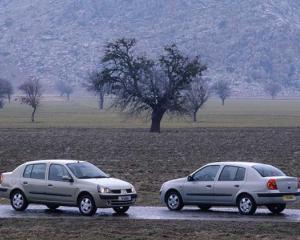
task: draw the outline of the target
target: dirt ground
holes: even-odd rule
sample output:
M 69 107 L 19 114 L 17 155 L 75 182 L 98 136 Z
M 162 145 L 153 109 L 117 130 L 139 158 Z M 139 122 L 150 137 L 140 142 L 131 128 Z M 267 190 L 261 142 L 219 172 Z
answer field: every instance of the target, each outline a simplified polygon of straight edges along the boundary
M 135 185 L 139 193 L 139 205 L 159 205 L 158 194 L 161 185 L 165 180 L 186 176 L 206 163 L 216 161 L 253 161 L 269 163 L 279 167 L 288 174 L 295 176 L 300 176 L 300 128 L 215 128 L 173 129 L 165 130 L 160 134 L 149 133 L 147 129 L 89 129 L 67 128 L 61 129 L 0 129 L 0 172 L 10 171 L 20 164 L 30 160 L 60 158 L 89 160 L 111 175 L 131 182 Z
M 171 239 L 175 240 L 180 239 L 220 239 L 229 240 L 250 239 L 271 240 L 275 239 L 300 240 L 300 223 L 261 223 L 215 222 L 183 221 L 152 221 L 136 220 L 100 219 L 91 219 L 87 218 L 83 221 L 74 219 L 33 220 L 33 219 L 24 220 L 4 219 L 0 220 L 0 240 L 10 240 L 14 239 L 23 240 L 34 240 L 42 239 L 46 240 L 59 239 L 103 239 L 107 240 L 114 239 L 145 239 L 149 240 L 160 239 Z

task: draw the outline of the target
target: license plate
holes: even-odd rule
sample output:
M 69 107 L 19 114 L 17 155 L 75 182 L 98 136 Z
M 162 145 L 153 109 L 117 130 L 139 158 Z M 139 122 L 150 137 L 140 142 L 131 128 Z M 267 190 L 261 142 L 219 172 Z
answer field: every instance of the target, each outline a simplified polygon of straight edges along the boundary
M 293 195 L 285 195 L 284 197 L 283 195 L 283 200 L 286 201 L 295 201 L 296 199 L 297 198 Z
M 131 200 L 131 196 L 119 196 L 118 200 L 121 201 L 130 201 Z

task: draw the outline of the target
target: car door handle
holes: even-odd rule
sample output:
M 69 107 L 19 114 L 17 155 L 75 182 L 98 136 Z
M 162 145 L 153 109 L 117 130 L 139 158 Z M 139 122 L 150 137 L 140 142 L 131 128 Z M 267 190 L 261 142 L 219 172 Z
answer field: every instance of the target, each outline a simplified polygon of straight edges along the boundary
M 53 187 L 53 184 L 48 184 L 49 187 Z
M 234 185 L 234 187 L 239 188 L 241 186 L 239 185 Z
M 24 181 L 23 184 L 24 185 L 28 185 L 28 182 Z
M 206 185 L 207 188 L 211 188 L 213 186 L 211 185 Z

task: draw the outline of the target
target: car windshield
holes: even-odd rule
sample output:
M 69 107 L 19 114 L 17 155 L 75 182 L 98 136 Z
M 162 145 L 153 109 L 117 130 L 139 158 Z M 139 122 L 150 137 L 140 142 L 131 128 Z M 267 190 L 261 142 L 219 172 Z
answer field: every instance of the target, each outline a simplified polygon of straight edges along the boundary
M 108 176 L 102 171 L 98 168 L 92 164 L 87 162 L 78 162 L 76 163 L 71 163 L 67 164 L 68 167 L 75 176 L 80 179 L 99 178 L 107 178 Z
M 277 168 L 273 167 L 274 166 L 259 164 L 261 165 L 256 165 L 252 167 L 263 177 L 268 177 L 281 176 L 285 176 L 285 175 L 282 171 Z

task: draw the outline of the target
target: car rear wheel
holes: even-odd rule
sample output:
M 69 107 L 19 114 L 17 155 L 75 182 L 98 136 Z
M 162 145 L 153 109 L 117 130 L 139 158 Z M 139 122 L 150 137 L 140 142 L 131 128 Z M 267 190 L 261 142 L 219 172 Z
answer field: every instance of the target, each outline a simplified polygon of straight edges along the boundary
M 285 210 L 286 206 L 286 204 L 269 204 L 271 205 L 267 205 L 267 207 L 271 213 L 272 212 L 274 214 L 279 214 L 283 211 Z
M 208 211 L 211 207 L 211 205 L 203 205 L 205 204 L 201 205 L 203 204 L 197 206 L 201 209 L 200 210 L 204 211 Z
M 246 194 L 245 194 L 241 196 L 240 196 L 237 202 L 238 207 L 240 214 L 245 215 L 253 215 L 255 212 L 257 208 L 256 202 L 254 200 L 250 195 Z
M 122 207 L 114 207 L 113 210 L 118 214 L 122 214 L 126 213 L 129 209 L 129 207 L 128 206 L 124 206 Z
M 87 194 L 82 196 L 81 196 L 79 200 L 78 206 L 80 211 L 82 215 L 87 216 L 91 216 L 95 214 L 97 210 L 97 208 L 94 201 L 93 197 Z
M 11 195 L 11 199 L 10 197 L 12 207 L 17 211 L 23 211 L 28 207 L 28 203 L 26 198 L 23 192 L 19 190 L 15 190 Z
M 47 208 L 49 208 L 51 210 L 55 210 L 60 207 L 59 205 L 55 204 L 46 204 Z
M 169 191 L 171 192 L 167 193 L 166 199 L 166 203 L 169 210 L 174 211 L 178 211 L 182 209 L 184 205 L 183 202 L 181 195 L 176 191 Z

